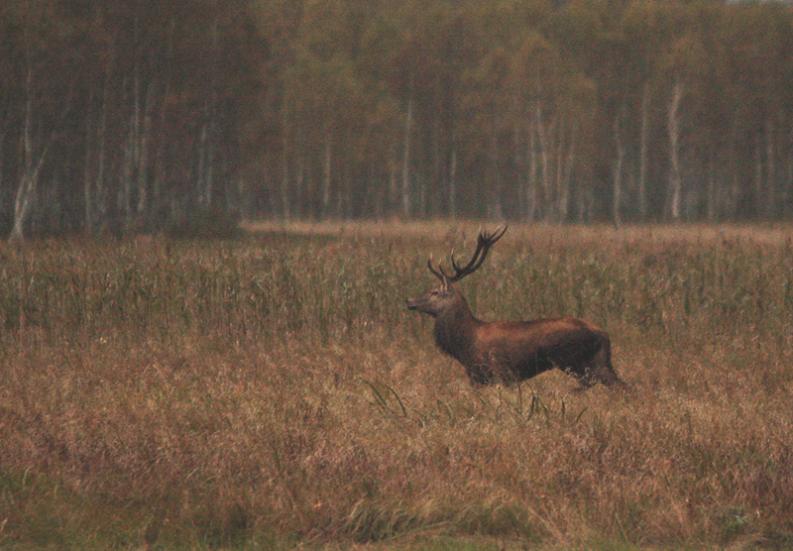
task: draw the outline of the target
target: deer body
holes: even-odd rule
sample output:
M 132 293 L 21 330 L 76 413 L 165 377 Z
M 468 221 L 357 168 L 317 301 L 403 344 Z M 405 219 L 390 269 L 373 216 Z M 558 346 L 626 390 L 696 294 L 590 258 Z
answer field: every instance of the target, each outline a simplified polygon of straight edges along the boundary
M 612 368 L 610 354 L 610 341 L 607 333 L 587 321 L 574 318 L 547 319 L 515 322 L 484 322 L 474 316 L 464 297 L 452 284 L 480 266 L 489 248 L 504 233 L 505 229 L 492 235 L 480 234 L 479 245 L 473 259 L 466 268 L 460 268 L 452 258 L 452 264 L 457 272 L 454 278 L 428 264 L 432 272 L 441 279 L 442 286 L 406 303 L 409 308 L 435 317 L 435 340 L 438 347 L 463 365 L 471 382 L 478 385 L 499 382 L 508 384 L 527 379 L 553 368 L 558 368 L 575 377 L 585 389 L 596 382 L 624 385 Z

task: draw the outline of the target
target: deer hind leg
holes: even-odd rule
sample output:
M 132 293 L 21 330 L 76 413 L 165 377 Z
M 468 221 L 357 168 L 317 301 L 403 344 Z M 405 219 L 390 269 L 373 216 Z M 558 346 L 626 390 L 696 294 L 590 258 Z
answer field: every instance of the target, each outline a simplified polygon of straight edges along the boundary
M 472 386 L 476 388 L 491 384 L 493 381 L 493 375 L 491 369 L 487 364 L 479 363 L 480 364 L 466 365 L 465 368 L 466 373 Z
M 587 390 L 593 386 L 596 382 L 592 374 L 591 370 L 587 369 L 581 371 L 578 370 L 574 371 L 571 370 L 567 372 L 574 377 L 575 377 L 579 384 L 579 386 L 573 390 L 576 392 L 582 392 Z
M 579 387 L 575 389 L 576 392 L 580 392 L 588 389 L 595 384 L 599 379 L 595 375 L 593 370 L 585 363 L 575 364 L 567 367 L 562 367 L 561 370 L 568 375 L 570 375 L 578 381 Z

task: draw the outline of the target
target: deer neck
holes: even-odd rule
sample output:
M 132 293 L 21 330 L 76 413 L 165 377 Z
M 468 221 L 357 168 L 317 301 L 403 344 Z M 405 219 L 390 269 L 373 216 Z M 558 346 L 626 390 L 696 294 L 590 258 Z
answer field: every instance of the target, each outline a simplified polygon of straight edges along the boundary
M 441 350 L 464 363 L 472 352 L 475 328 L 480 322 L 474 316 L 464 298 L 460 295 L 460 300 L 455 304 L 438 315 L 436 319 L 434 332 L 436 343 Z

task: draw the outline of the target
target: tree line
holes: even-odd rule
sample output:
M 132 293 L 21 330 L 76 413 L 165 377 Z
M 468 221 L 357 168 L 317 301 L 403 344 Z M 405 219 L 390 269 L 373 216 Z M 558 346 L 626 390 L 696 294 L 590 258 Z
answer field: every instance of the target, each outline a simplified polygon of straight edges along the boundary
M 785 3 L 637 0 L 491 0 L 179 0 L 172 2 L 105 0 L 5 0 L 0 11 L 0 230 L 17 239 L 31 233 L 157 231 L 198 216 L 274 216 L 286 218 L 495 217 L 554 223 L 773 220 L 793 217 L 793 10 Z

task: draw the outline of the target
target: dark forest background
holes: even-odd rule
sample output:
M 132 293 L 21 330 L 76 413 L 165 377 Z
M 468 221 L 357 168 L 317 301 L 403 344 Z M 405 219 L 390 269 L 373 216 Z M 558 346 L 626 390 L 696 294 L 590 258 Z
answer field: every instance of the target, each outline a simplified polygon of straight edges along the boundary
M 32 234 L 158 231 L 203 218 L 211 222 L 229 217 L 338 218 L 492 217 L 556 223 L 779 220 L 793 218 L 793 10 L 786 2 L 728 3 L 715 1 L 371 0 L 3 0 L 0 13 L 0 231 L 16 239 Z

